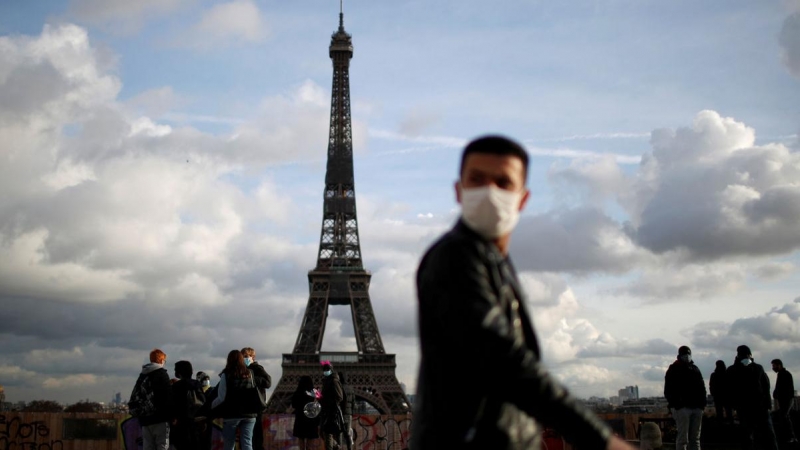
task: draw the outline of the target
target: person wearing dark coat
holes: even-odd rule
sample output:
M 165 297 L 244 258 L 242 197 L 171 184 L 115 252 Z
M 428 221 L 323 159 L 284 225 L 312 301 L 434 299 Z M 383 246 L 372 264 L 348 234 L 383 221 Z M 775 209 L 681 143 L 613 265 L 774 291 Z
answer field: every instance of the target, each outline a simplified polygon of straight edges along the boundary
M 325 450 L 337 450 L 341 448 L 340 435 L 342 430 L 338 427 L 337 418 L 341 413 L 339 406 L 343 399 L 343 390 L 337 373 L 333 371 L 332 364 L 328 361 L 321 361 L 323 373 L 322 385 L 320 403 L 322 408 L 320 414 L 320 435 L 323 439 L 325 446 Z
M 579 449 L 627 449 L 632 447 L 613 435 L 610 428 L 574 397 L 544 367 L 533 324 L 527 311 L 525 295 L 509 255 L 511 235 L 530 196 L 526 181 L 529 157 L 522 145 L 502 136 L 484 136 L 470 142 L 462 152 L 459 179 L 455 186 L 456 201 L 461 205 L 461 215 L 457 223 L 428 249 L 421 261 L 417 273 L 418 325 L 421 357 L 409 448 L 413 450 L 467 449 L 518 450 L 540 447 L 544 426 L 552 427 Z
M 179 380 L 172 384 L 172 389 L 175 417 L 175 421 L 170 434 L 170 443 L 177 450 L 198 450 L 200 446 L 200 426 L 194 422 L 196 413 L 206 400 L 202 389 L 202 385 L 199 381 L 192 379 L 193 369 L 190 361 L 178 361 L 175 365 L 175 375 Z
M 678 351 L 678 355 L 675 362 L 670 365 L 665 376 L 664 395 L 677 426 L 676 445 L 676 450 L 684 450 L 688 447 L 692 450 L 699 450 L 701 429 L 703 413 L 706 403 L 706 391 L 703 376 L 692 360 L 691 349 L 687 346 L 681 346 Z
M 716 417 L 721 420 L 732 422 L 733 420 L 732 410 L 728 396 L 728 391 L 726 377 L 726 372 L 727 368 L 723 360 L 717 360 L 715 370 L 711 375 L 709 385 L 711 394 L 713 398 L 715 406 Z
M 797 441 L 790 416 L 790 412 L 794 403 L 795 393 L 792 374 L 784 367 L 781 359 L 775 359 L 771 362 L 773 371 L 777 373 L 777 377 L 775 389 L 773 392 L 773 397 L 775 401 L 774 409 L 776 415 L 776 419 L 784 430 L 782 434 L 786 437 L 783 440 L 789 443 L 796 443 Z
M 313 447 L 311 441 L 319 437 L 319 417 L 309 418 L 304 413 L 304 407 L 310 402 L 315 401 L 313 381 L 310 376 L 301 376 L 297 388 L 292 396 L 292 406 L 294 410 L 295 421 L 293 427 L 293 435 L 300 440 L 299 450 L 307 450 Z
M 754 362 L 749 346 L 742 345 L 737 348 L 737 355 L 734 364 L 727 369 L 728 386 L 732 407 L 736 410 L 744 435 L 742 440 L 746 448 L 751 449 L 757 443 L 760 448 L 768 450 L 777 450 L 778 448 L 770 413 L 771 405 L 770 382 L 762 366 Z
M 246 347 L 241 350 L 247 368 L 253 371 L 254 375 L 263 379 L 262 385 L 267 387 L 258 389 L 262 403 L 266 406 L 266 389 L 270 389 L 272 382 L 271 377 L 266 371 L 263 366 L 256 361 L 256 353 L 254 349 L 250 347 Z M 256 450 L 264 450 L 263 417 L 263 410 L 257 414 L 253 432 L 253 448 Z
M 340 441 L 345 444 L 348 450 L 352 450 L 354 444 L 353 440 L 352 417 L 355 400 L 355 394 L 352 386 L 348 385 L 344 372 L 338 372 L 343 391 L 343 399 L 340 405 L 343 417 L 344 427 Z

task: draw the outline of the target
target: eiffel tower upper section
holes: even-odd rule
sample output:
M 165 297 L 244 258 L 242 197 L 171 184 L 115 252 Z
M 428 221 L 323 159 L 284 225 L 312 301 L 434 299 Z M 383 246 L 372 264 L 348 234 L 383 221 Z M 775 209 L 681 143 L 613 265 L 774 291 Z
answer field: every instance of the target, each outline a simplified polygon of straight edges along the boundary
M 350 105 L 349 66 L 353 53 L 352 37 L 344 31 L 343 14 L 339 13 L 339 30 L 332 35 L 329 53 L 333 63 L 332 89 L 330 119 L 322 226 L 316 271 L 363 271 L 356 210 L 352 141 L 352 131 Z

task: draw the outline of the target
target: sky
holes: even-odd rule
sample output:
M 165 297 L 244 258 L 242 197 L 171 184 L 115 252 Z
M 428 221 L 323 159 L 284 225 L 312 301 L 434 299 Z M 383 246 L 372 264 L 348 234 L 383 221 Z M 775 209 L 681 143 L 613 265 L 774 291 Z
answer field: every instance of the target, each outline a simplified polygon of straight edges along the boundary
M 732 364 L 736 346 L 747 343 L 761 365 L 780 357 L 791 372 L 800 367 L 800 0 L 706 2 L 638 0 L 508 1 L 492 5 L 476 0 L 378 2 L 347 0 L 343 20 L 355 46 L 350 68 L 357 206 L 364 264 L 373 275 L 370 293 L 385 349 L 397 356 L 399 380 L 413 393 L 419 359 L 414 278 L 421 254 L 459 217 L 453 189 L 461 149 L 468 140 L 487 133 L 502 133 L 523 142 L 532 157 L 528 183 L 532 196 L 511 241 L 511 254 L 524 286 L 547 368 L 579 397 L 615 395 L 623 386 L 638 385 L 642 397 L 662 394 L 664 373 L 682 345 L 688 345 L 707 382 L 717 358 Z M 117 391 L 126 399 L 152 348 L 166 351 L 168 368 L 183 358 L 216 379 L 229 350 L 251 345 L 275 382 L 281 377 L 280 354 L 291 353 L 308 298 L 307 272 L 315 266 L 321 223 L 332 70 L 327 48 L 338 23 L 339 1 L 207 0 L 1 0 L 0 15 L 0 380 L 8 400 L 109 401 Z M 335 306 L 328 320 L 322 350 L 356 350 L 348 307 Z

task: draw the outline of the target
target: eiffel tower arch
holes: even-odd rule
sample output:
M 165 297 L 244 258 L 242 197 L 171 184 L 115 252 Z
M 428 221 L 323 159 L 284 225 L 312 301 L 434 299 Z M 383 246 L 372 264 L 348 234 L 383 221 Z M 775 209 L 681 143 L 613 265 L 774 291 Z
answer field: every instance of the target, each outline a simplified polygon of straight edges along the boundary
M 329 53 L 333 63 L 331 107 L 321 234 L 316 267 L 308 273 L 309 287 L 309 299 L 293 351 L 282 358 L 282 375 L 268 403 L 267 413 L 285 413 L 291 405 L 291 398 L 301 376 L 311 376 L 317 386 L 321 385 L 321 360 L 331 360 L 335 369 L 346 374 L 348 383 L 354 390 L 357 399 L 366 401 L 382 414 L 403 414 L 409 411 L 409 402 L 395 375 L 395 354 L 386 354 L 368 293 L 372 274 L 363 267 L 360 245 L 355 195 L 350 107 L 349 64 L 353 54 L 352 38 L 344 29 L 342 12 L 340 10 L 338 30 L 332 35 Z M 321 347 L 330 305 L 350 305 L 357 347 L 357 352 L 322 352 Z

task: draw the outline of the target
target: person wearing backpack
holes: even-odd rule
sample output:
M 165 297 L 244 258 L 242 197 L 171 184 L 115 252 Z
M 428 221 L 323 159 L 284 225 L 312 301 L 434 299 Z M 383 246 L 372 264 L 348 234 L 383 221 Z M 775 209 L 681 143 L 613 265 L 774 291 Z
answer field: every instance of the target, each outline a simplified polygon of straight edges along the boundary
M 217 397 L 212 403 L 212 410 L 223 418 L 223 430 L 224 450 L 234 450 L 237 429 L 240 433 L 240 442 L 241 450 L 253 450 L 252 443 L 253 431 L 257 414 L 262 410 L 263 406 L 257 388 L 266 388 L 266 382 L 264 378 L 255 376 L 253 372 L 246 367 L 242 353 L 238 350 L 231 350 L 228 355 L 225 368 L 220 375 L 220 381 L 217 386 Z
M 149 354 L 150 363 L 144 365 L 131 394 L 128 406 L 130 414 L 138 419 L 142 429 L 143 450 L 168 450 L 169 444 L 170 427 L 169 423 L 173 418 L 173 407 L 172 394 L 169 375 L 164 367 L 166 360 L 166 355 L 161 349 L 154 349 Z
M 197 450 L 199 446 L 199 430 L 195 420 L 196 414 L 205 401 L 205 396 L 200 382 L 192 379 L 193 367 L 189 361 L 178 361 L 175 365 L 175 376 L 179 379 L 172 386 L 173 401 L 175 409 L 175 422 L 170 434 L 170 443 L 178 450 Z

